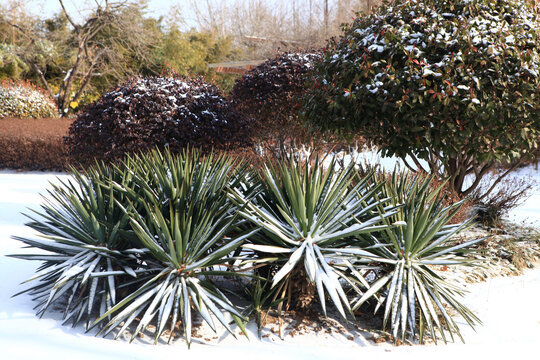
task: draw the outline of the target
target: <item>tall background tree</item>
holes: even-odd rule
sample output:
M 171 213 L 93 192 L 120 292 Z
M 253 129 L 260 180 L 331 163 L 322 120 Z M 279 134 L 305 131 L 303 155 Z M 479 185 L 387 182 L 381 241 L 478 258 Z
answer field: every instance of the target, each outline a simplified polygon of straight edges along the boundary
M 80 99 L 90 84 L 94 86 L 105 86 L 127 76 L 136 74 L 144 70 L 152 69 L 155 64 L 150 55 L 160 35 L 155 21 L 143 18 L 141 3 L 96 1 L 96 5 L 89 15 L 81 19 L 77 19 L 67 10 L 63 0 L 58 0 L 62 11 L 51 19 L 44 20 L 32 19 L 24 21 L 19 17 L 14 17 L 14 12 L 5 13 L 0 21 L 19 31 L 19 40 L 12 50 L 31 70 L 27 77 L 36 77 L 44 88 L 55 96 L 59 110 L 62 115 L 67 115 Z
M 208 74 L 207 63 L 232 58 L 235 53 L 231 41 L 224 37 L 218 37 L 213 33 L 195 31 L 181 32 L 173 25 L 164 28 L 160 20 L 146 16 L 144 2 L 129 2 L 96 1 L 96 6 L 83 17 L 70 13 L 63 0 L 58 0 L 62 11 L 48 19 L 43 20 L 31 15 L 24 3 L 14 1 L 2 7 L 0 18 L 0 77 L 14 79 L 27 79 L 39 84 L 55 98 L 61 115 L 66 116 L 81 103 L 85 104 L 97 98 L 99 94 L 127 78 L 138 75 L 157 75 L 167 69 L 183 74 L 187 73 Z
M 357 11 L 370 12 L 373 7 L 381 3 L 381 0 L 277 0 L 273 1 L 255 0 L 190 0 L 178 3 L 175 7 L 175 22 L 187 28 L 194 26 L 199 30 L 215 32 L 222 36 L 229 36 L 234 38 L 238 46 L 244 49 L 244 57 L 249 58 L 266 59 L 275 56 L 276 50 L 290 51 L 324 46 L 328 38 L 339 35 L 343 23 L 352 22 Z
M 29 80 L 47 90 L 56 100 L 61 115 L 66 116 L 98 98 L 100 94 L 130 77 L 138 75 L 156 75 L 168 70 L 181 74 L 193 73 L 207 77 L 228 92 L 237 77 L 230 74 L 217 74 L 208 64 L 217 62 L 273 58 L 278 51 L 309 49 L 323 46 L 328 37 L 338 34 L 341 23 L 351 21 L 355 10 L 368 10 L 377 0 L 278 0 L 271 2 L 257 0 L 243 1 L 237 0 L 219 1 L 213 0 L 177 2 L 166 15 L 158 19 L 149 16 L 146 0 L 123 1 L 119 0 L 97 0 L 89 3 L 90 8 L 81 13 L 71 10 L 68 0 L 58 0 L 59 13 L 47 18 L 40 18 L 29 11 L 27 2 L 20 0 L 10 0 L 0 5 L 0 78 Z

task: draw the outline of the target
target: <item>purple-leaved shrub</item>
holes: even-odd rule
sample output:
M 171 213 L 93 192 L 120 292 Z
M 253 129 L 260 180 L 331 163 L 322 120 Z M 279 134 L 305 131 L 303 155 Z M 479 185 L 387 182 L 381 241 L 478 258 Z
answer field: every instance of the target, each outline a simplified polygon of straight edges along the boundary
M 254 134 L 259 141 L 259 145 L 279 157 L 283 153 L 308 141 L 313 135 L 303 125 L 299 117 L 302 98 L 306 94 L 307 88 L 306 83 L 315 62 L 321 58 L 321 52 L 304 52 L 302 53 L 285 53 L 268 60 L 251 70 L 241 78 L 237 80 L 231 92 L 231 97 L 237 108 L 254 119 Z
M 131 79 L 104 95 L 94 103 L 90 105 L 80 114 L 71 127 L 66 141 L 72 155 L 79 161 L 83 162 L 92 158 L 99 158 L 111 160 L 119 158 L 125 154 L 138 152 L 157 147 L 167 147 L 173 152 L 177 152 L 189 146 L 207 151 L 212 150 L 226 150 L 245 147 L 250 144 L 248 120 L 227 101 L 222 96 L 217 87 L 205 82 L 200 78 L 176 77 L 149 77 Z

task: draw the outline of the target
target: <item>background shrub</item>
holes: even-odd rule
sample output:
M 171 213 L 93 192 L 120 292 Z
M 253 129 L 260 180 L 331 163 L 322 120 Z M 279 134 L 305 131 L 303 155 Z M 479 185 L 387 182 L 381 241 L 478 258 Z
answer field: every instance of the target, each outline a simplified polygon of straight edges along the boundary
M 0 118 L 6 117 L 41 118 L 54 117 L 58 116 L 58 110 L 53 100 L 43 91 L 37 87 L 29 83 L 24 82 L 0 81 Z
M 10 44 L 0 43 L 0 79 L 5 78 L 15 79 L 19 79 L 22 73 L 28 70 L 28 66 L 24 62 L 16 53 L 16 47 Z
M 383 6 L 373 15 L 357 18 L 326 54 L 316 69 L 310 92 L 305 104 L 305 116 L 321 129 L 345 133 L 358 132 L 381 147 L 384 155 L 411 156 L 418 167 L 418 158 L 429 163 L 429 170 L 450 177 L 451 186 L 462 195 L 470 193 L 488 171 L 501 162 L 514 163 L 536 146 L 536 140 L 540 134 L 539 89 L 538 16 L 527 1 L 519 0 L 473 0 L 468 2 L 439 0 L 412 0 L 404 2 L 398 1 Z M 471 187 L 463 182 L 468 174 L 474 178 Z
M 254 133 L 266 149 L 280 156 L 286 149 L 310 141 L 310 131 L 301 125 L 298 114 L 301 107 L 301 98 L 306 94 L 306 75 L 312 70 L 314 62 L 321 58 L 320 52 L 310 52 L 308 53 L 285 53 L 265 62 L 251 70 L 241 78 L 237 80 L 231 92 L 231 97 L 236 107 L 256 120 Z
M 219 150 L 243 147 L 250 145 L 247 120 L 227 102 L 216 87 L 205 82 L 200 78 L 176 77 L 149 77 L 132 79 L 103 95 L 99 100 L 87 107 L 83 113 L 79 115 L 72 125 L 66 142 L 72 155 L 79 161 L 85 161 L 92 157 L 115 159 L 127 153 L 158 147 L 167 147 L 176 153 L 189 145 L 207 151 L 213 148 Z

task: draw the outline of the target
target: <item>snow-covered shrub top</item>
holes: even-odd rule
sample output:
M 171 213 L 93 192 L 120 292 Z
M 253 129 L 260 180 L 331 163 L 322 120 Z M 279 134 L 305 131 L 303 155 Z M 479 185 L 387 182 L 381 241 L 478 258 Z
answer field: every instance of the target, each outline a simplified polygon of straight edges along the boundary
M 405 2 L 399 1 L 383 6 L 373 15 L 359 18 L 346 30 L 344 35 L 327 54 L 317 69 L 312 92 L 306 103 L 306 115 L 324 129 L 362 131 L 391 154 L 405 155 L 411 148 L 422 157 L 426 147 L 452 155 L 464 152 L 462 139 L 478 138 L 472 142 L 468 140 L 466 151 L 486 159 L 517 156 L 517 149 L 530 148 L 540 127 L 538 109 L 540 59 L 538 51 L 539 19 L 528 2 L 521 0 L 410 0 Z
M 58 113 L 56 105 L 52 99 L 42 90 L 31 84 L 23 82 L 14 82 L 4 81 L 0 83 L 0 118 L 6 117 L 37 118 L 57 117 Z
M 313 68 L 313 63 L 321 59 L 321 54 L 316 52 L 308 53 L 285 53 L 280 55 L 275 58 L 268 60 L 251 70 L 240 79 L 236 81 L 235 85 L 231 92 L 231 95 L 235 102 L 254 113 L 264 112 L 266 110 L 275 111 L 277 107 L 281 107 L 285 105 L 295 107 L 298 102 L 297 97 L 303 95 L 306 89 L 305 83 L 306 83 L 305 75 Z
M 90 155 L 112 159 L 119 157 L 129 152 L 136 152 L 156 146 L 167 147 L 174 151 L 178 151 L 187 146 L 197 147 L 207 149 L 214 148 L 219 149 L 245 146 L 250 142 L 247 133 L 247 122 L 222 96 L 216 86 L 204 82 L 201 78 L 175 77 L 150 77 L 131 79 L 110 92 L 106 93 L 96 102 L 88 106 L 72 125 L 68 142 L 73 155 L 80 156 Z
M 373 72 L 372 81 L 358 87 L 383 97 L 389 94 L 384 85 L 398 86 L 404 81 L 416 85 L 423 83 L 423 79 L 436 80 L 442 94 L 460 97 L 461 101 L 468 101 L 478 104 L 482 101 L 475 96 L 474 90 L 480 88 L 479 75 L 485 83 L 491 80 L 496 84 L 501 70 L 504 70 L 506 79 L 510 81 L 518 81 L 523 76 L 538 76 L 539 58 L 535 48 L 537 41 L 535 31 L 538 26 L 536 14 L 527 10 L 523 1 L 516 1 L 514 5 L 508 1 L 424 1 L 412 0 L 386 9 L 383 13 L 356 24 L 353 31 L 346 36 L 350 46 L 341 48 L 333 57 L 331 61 L 356 64 L 357 60 L 355 50 L 364 48 L 369 56 L 370 67 Z M 460 64 L 473 63 L 469 57 L 492 62 L 478 68 L 467 69 L 453 73 L 453 68 Z M 405 63 L 403 71 L 397 74 L 387 65 L 397 62 Z M 520 53 L 525 50 L 532 50 L 523 58 Z M 521 61 L 508 61 L 507 56 Z M 505 69 L 495 68 L 497 64 Z M 350 93 L 358 91 L 354 87 Z M 443 80 L 452 80 L 449 84 Z

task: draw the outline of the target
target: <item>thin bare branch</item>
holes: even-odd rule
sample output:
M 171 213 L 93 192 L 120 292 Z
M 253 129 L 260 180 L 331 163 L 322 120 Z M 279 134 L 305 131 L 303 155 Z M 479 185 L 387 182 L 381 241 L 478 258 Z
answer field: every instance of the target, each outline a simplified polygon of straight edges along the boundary
M 38 75 L 43 85 L 47 91 L 51 96 L 54 96 L 54 93 L 51 88 L 48 82 L 45 77 L 44 73 L 42 71 L 33 60 L 28 60 L 32 68 Z
M 409 163 L 406 158 L 404 158 L 402 159 L 406 167 L 413 172 L 417 172 L 418 170 L 419 169 L 415 169 L 413 166 L 412 167 Z
M 1 19 L 0 17 L 0 22 L 3 22 L 7 24 L 20 31 L 21 34 L 30 39 L 32 38 L 27 34 L 27 33 L 25 29 L 18 25 L 13 23 L 10 21 L 2 17 Z
M 416 165 L 418 169 L 417 171 L 421 171 L 427 173 L 429 173 L 429 171 L 425 169 L 419 161 L 417 157 L 410 151 L 409 150 L 408 154 L 413 161 L 415 165 Z
M 63 0 L 59 0 L 63 13 L 68 21 L 73 27 L 76 32 L 79 33 L 80 29 L 79 25 L 74 22 L 72 18 L 67 11 L 64 5 Z
M 82 94 L 84 93 L 84 91 L 89 84 L 93 76 L 93 75 L 95 68 L 96 62 L 93 62 L 90 66 L 83 79 L 82 83 L 72 100 L 73 102 L 77 102 Z
M 469 195 L 479 184 L 481 181 L 483 176 L 493 168 L 494 164 L 493 162 L 489 162 L 491 163 L 487 163 L 478 170 L 475 172 L 476 176 L 474 181 L 473 182 L 470 186 L 470 187 L 465 190 L 460 192 L 460 195 L 465 197 Z M 503 177 L 506 175 L 502 176 Z
M 517 161 L 510 166 L 503 174 L 497 177 L 497 178 L 486 192 L 481 196 L 476 200 L 481 200 L 483 199 L 490 194 L 501 181 L 511 172 L 515 169 L 522 163 L 521 160 Z M 471 191 L 474 189 L 470 189 Z

